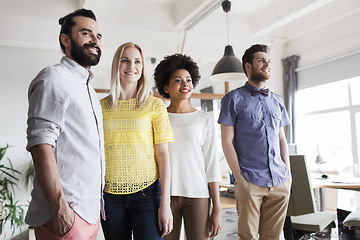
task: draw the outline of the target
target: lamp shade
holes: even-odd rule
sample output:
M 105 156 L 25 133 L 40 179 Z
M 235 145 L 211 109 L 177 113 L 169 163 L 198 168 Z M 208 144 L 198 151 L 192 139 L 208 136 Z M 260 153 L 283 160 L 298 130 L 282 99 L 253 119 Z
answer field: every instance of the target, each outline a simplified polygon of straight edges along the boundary
M 242 68 L 242 64 L 240 60 L 235 56 L 233 49 L 231 45 L 227 45 L 225 48 L 224 55 L 218 62 L 215 66 L 212 73 L 211 79 L 215 81 L 221 81 L 226 82 L 224 81 L 240 80 L 246 78 L 246 77 Z
M 323 158 L 319 153 L 316 157 L 316 159 L 315 163 L 317 164 L 321 164 L 326 163 L 326 160 L 324 159 Z

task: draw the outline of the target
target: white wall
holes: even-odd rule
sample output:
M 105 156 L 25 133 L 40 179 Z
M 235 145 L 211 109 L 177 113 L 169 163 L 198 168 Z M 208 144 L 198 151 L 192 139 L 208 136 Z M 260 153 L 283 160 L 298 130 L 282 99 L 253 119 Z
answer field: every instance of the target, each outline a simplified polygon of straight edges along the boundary
M 27 89 L 30 82 L 44 66 L 57 63 L 60 59 L 62 55 L 60 51 L 41 50 L 35 49 L 0 47 L 1 54 L 0 57 L 1 84 L 0 91 L 1 113 L 2 117 L 0 119 L 0 144 L 3 145 L 7 143 L 15 147 L 8 150 L 12 157 L 19 158 L 23 157 L 23 154 L 21 153 L 24 149 L 26 141 L 25 136 L 27 112 Z

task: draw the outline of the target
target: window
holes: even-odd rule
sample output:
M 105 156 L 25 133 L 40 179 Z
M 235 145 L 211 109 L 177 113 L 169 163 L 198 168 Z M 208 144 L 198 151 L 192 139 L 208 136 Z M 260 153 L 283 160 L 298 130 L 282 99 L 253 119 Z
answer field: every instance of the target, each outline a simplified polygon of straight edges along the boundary
M 298 153 L 307 154 L 308 164 L 310 169 L 320 171 L 338 171 L 340 175 L 349 176 L 359 176 L 359 169 L 358 164 L 360 145 L 360 94 L 355 93 L 360 87 L 360 77 L 357 77 L 348 79 L 306 88 L 297 91 L 297 114 L 295 130 L 296 132 L 296 142 L 298 146 Z M 320 164 L 315 164 L 316 156 L 320 154 L 326 163 Z

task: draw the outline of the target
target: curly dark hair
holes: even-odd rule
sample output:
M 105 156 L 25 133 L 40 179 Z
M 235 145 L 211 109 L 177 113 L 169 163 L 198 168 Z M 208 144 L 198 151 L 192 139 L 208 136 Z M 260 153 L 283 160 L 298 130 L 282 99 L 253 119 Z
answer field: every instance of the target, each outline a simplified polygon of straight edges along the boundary
M 199 72 L 199 68 L 196 62 L 189 56 L 182 54 L 174 54 L 172 55 L 165 56 L 163 60 L 158 64 L 154 71 L 153 75 L 155 82 L 155 86 L 158 90 L 159 94 L 165 98 L 170 98 L 169 94 L 164 91 L 164 87 L 169 84 L 169 80 L 174 72 L 180 69 L 184 69 L 188 71 L 191 76 L 193 86 L 195 87 L 199 81 L 201 77 Z

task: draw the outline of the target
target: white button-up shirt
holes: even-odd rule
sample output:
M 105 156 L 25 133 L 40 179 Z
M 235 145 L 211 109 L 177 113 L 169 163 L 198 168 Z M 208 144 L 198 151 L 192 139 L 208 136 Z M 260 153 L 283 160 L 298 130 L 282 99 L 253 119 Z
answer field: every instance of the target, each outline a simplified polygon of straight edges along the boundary
M 104 161 L 103 125 L 101 105 L 90 81 L 92 77 L 89 71 L 71 59 L 64 56 L 59 64 L 43 69 L 30 84 L 28 94 L 29 103 L 27 137 L 28 141 L 27 150 L 38 144 L 48 144 L 53 146 L 58 169 L 65 196 L 71 208 L 89 223 L 95 224 L 99 218 L 100 211 L 103 207 L 102 193 L 104 181 L 105 166 Z M 51 213 L 49 205 L 35 176 L 31 199 L 25 222 L 34 227 L 42 225 L 51 219 Z

